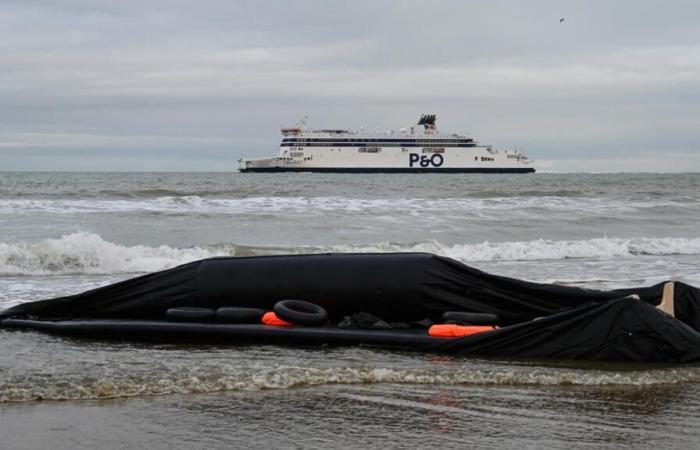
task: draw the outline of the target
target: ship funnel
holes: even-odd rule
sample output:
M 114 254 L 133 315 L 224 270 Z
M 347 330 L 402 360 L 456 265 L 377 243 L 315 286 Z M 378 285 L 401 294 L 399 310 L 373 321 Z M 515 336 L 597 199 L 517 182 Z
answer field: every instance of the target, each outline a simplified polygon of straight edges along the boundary
M 425 114 L 423 115 L 422 115 L 417 124 L 418 125 L 433 125 L 434 127 L 436 120 L 436 115 Z
M 432 114 L 425 114 L 423 115 L 422 115 L 417 124 L 418 125 L 424 125 L 424 126 L 426 130 L 435 130 L 436 115 Z

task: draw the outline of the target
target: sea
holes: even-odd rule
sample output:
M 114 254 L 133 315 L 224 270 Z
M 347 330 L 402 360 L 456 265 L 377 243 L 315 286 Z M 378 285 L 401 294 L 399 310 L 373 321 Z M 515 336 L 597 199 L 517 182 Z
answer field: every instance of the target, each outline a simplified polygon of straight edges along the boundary
M 67 295 L 207 257 L 340 252 L 432 252 L 489 272 L 533 281 L 591 288 L 645 286 L 672 279 L 700 286 L 700 174 L 613 174 L 545 173 L 516 175 L 486 174 L 246 174 L 222 173 L 0 173 L 0 310 L 20 303 Z M 494 449 L 551 448 L 698 448 L 700 432 L 700 365 L 661 365 L 457 357 L 355 347 L 306 348 L 265 345 L 179 345 L 70 339 L 35 332 L 0 330 L 0 449 L 189 448 L 485 448 Z

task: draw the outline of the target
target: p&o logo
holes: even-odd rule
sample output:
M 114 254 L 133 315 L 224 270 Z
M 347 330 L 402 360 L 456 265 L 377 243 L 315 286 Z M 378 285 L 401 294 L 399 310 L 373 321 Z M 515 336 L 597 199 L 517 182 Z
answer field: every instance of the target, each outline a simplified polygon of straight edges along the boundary
M 417 164 L 424 168 L 431 167 L 439 167 L 443 164 L 444 160 L 442 155 L 437 153 L 430 156 L 426 155 L 420 155 L 412 152 L 409 156 L 409 167 L 416 167 L 416 163 Z

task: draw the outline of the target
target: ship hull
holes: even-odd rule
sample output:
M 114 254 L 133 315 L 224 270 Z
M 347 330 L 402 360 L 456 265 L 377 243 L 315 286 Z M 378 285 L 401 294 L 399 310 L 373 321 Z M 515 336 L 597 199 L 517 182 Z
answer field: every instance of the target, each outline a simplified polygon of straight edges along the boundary
M 382 167 L 275 167 L 251 167 L 238 169 L 242 173 L 270 173 L 293 172 L 299 173 L 303 172 L 316 173 L 506 173 L 510 174 L 517 173 L 534 173 L 536 168 L 530 167 L 510 167 L 506 168 L 488 167 L 464 167 L 438 168 Z

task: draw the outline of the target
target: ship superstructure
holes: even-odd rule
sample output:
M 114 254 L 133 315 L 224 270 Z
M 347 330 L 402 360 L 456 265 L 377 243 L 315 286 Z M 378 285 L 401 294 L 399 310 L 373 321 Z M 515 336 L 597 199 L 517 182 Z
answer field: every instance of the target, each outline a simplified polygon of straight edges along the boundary
M 239 172 L 408 172 L 522 173 L 534 172 L 533 162 L 519 150 L 497 150 L 489 145 L 482 145 L 467 135 L 441 132 L 436 128 L 436 115 L 422 115 L 416 125 L 394 131 L 378 132 L 355 131 L 340 129 L 308 129 L 304 120 L 291 127 L 281 128 L 282 140 L 277 156 L 271 157 L 239 160 Z

